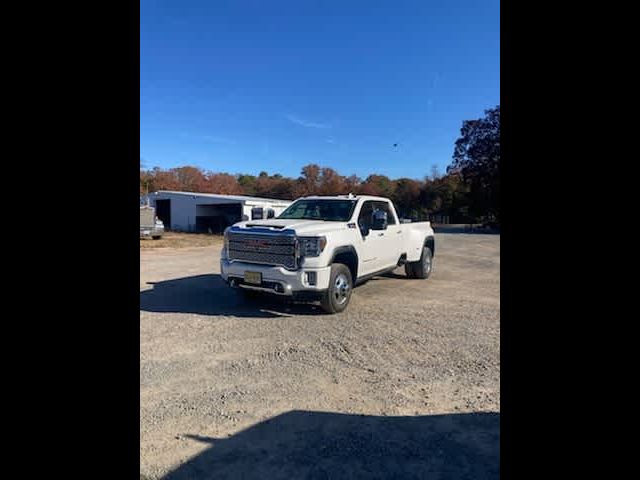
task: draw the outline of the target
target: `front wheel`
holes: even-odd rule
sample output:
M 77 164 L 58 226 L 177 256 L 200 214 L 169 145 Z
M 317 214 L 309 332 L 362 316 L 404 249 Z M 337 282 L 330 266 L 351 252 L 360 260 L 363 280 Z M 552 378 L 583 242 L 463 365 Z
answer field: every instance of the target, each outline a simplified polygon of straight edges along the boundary
M 433 257 L 431 249 L 426 246 L 423 249 L 420 260 L 416 262 L 405 263 L 405 273 L 409 278 L 428 279 L 433 269 Z
M 328 313 L 338 313 L 343 311 L 347 306 L 350 300 L 353 284 L 350 270 L 346 265 L 337 263 L 331 266 L 329 287 L 321 300 L 321 307 Z

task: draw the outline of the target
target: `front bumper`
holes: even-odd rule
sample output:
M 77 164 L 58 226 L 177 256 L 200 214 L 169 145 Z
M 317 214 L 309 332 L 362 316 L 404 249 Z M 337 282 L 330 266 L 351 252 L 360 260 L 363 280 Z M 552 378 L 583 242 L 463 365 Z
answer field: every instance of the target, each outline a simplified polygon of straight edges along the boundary
M 311 268 L 302 267 L 294 271 L 290 271 L 282 267 L 264 265 L 235 261 L 230 261 L 224 257 L 220 261 L 220 269 L 223 280 L 233 287 L 242 288 L 280 295 L 302 297 L 305 292 L 311 295 L 319 294 L 328 289 L 331 267 Z M 247 284 L 243 279 L 246 271 L 261 273 L 263 282 L 259 285 Z M 307 272 L 315 273 L 315 285 L 309 284 Z

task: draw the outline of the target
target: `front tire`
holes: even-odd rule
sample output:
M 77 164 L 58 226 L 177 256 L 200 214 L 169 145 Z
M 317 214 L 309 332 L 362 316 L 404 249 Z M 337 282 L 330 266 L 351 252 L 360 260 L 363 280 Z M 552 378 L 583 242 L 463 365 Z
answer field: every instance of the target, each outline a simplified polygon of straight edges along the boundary
M 433 255 L 431 250 L 429 247 L 425 246 L 422 251 L 421 257 L 419 261 L 407 263 L 405 265 L 405 272 L 408 278 L 426 279 L 429 278 L 433 268 Z
M 349 268 L 345 264 L 336 263 L 331 266 L 329 287 L 321 299 L 321 305 L 325 312 L 332 314 L 342 312 L 347 306 L 350 300 L 353 287 L 353 282 Z

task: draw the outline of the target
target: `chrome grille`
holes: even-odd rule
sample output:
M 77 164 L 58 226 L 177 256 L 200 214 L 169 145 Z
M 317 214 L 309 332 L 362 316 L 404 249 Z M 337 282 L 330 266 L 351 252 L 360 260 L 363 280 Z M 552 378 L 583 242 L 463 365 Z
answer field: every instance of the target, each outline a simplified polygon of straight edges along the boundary
M 283 231 L 273 232 L 267 229 L 252 229 L 251 233 L 237 227 L 231 227 L 227 233 L 228 237 L 228 259 L 238 261 L 270 265 L 278 265 L 293 270 L 297 268 L 296 247 L 296 237 L 292 231 Z

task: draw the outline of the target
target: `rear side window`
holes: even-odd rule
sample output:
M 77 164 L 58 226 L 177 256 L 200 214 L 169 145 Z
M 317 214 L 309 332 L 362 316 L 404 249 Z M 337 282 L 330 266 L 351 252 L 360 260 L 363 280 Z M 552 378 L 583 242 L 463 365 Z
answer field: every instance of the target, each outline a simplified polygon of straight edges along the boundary
M 396 225 L 396 220 L 389 206 L 389 202 L 379 201 L 367 201 L 363 203 L 358 219 L 358 226 L 365 228 L 370 228 L 372 223 L 372 215 L 375 210 L 381 210 L 386 212 L 387 214 L 388 225 Z

